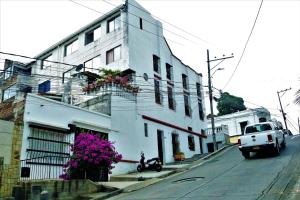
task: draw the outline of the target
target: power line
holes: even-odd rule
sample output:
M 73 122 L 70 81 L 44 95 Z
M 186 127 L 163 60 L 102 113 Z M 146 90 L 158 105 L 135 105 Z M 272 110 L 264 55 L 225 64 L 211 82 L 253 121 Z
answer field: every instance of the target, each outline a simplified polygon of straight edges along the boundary
M 71 2 L 86 8 L 93 11 L 103 15 L 107 15 L 104 13 L 99 11 L 84 5 L 75 1 L 71 0 L 68 0 Z M 167 38 L 165 38 L 165 37 L 152 32 L 144 29 L 142 30 L 150 34 L 152 34 L 160 38 L 164 39 L 168 39 Z M 120 19 L 118 19 L 119 21 L 124 23 L 135 28 L 140 30 L 140 28 L 134 25 Z M 173 40 L 169 39 L 168 40 L 171 42 L 175 43 L 179 45 L 183 46 L 183 44 Z
M 184 39 L 192 43 L 196 43 L 196 42 L 189 39 L 183 36 L 172 31 L 162 27 L 162 26 L 157 25 L 159 24 L 154 23 L 151 21 L 141 17 L 135 14 L 130 12 L 127 9 L 127 13 L 128 13 L 138 18 L 140 18 L 144 20 L 145 21 L 146 21 L 151 24 L 166 31 L 172 33 L 172 34 Z M 114 4 L 105 0 L 101 0 L 104 2 L 115 7 L 118 6 Z M 131 5 L 129 2 L 127 3 Z
M 182 28 L 179 27 L 161 18 L 159 18 L 159 17 L 152 14 L 151 15 L 161 21 L 166 23 L 167 24 L 168 24 L 173 27 L 193 37 L 202 41 L 202 42 L 209 43 L 209 42 L 203 39 L 198 36 L 187 31 Z M 149 12 L 136 6 L 137 5 L 131 4 L 128 0 L 128 4 L 129 4 L 134 7 L 148 14 L 150 14 Z
M 243 51 L 239 60 L 233 72 L 228 80 L 222 90 L 224 90 L 227 86 L 229 84 L 238 68 L 241 61 L 243 57 L 245 52 L 250 39 L 252 34 L 258 18 L 262 5 L 264 0 L 261 0 L 261 1 L 258 12 L 257 13 L 255 20 L 249 35 L 244 47 Z

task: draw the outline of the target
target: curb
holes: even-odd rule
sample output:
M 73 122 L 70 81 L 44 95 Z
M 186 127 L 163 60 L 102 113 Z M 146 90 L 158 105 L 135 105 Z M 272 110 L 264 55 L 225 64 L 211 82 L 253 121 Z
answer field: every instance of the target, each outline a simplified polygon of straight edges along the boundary
M 124 188 L 122 189 L 117 190 L 106 195 L 98 198 L 96 197 L 91 200 L 101 200 L 109 198 L 117 195 L 121 193 L 128 193 L 136 191 L 144 188 L 149 186 L 160 182 L 166 179 L 167 178 L 169 178 L 177 176 L 186 172 L 187 170 L 192 169 L 206 163 L 206 159 L 207 160 L 212 157 L 215 156 L 226 149 L 235 146 L 235 144 L 233 145 L 229 145 L 225 146 L 210 154 L 194 162 L 200 161 L 201 162 L 194 165 L 192 164 L 194 163 L 189 164 L 193 166 L 188 166 L 180 169 L 176 169 L 174 170 L 170 173 L 162 176 L 163 177 L 157 178 L 151 178 L 140 183 L 135 184 Z

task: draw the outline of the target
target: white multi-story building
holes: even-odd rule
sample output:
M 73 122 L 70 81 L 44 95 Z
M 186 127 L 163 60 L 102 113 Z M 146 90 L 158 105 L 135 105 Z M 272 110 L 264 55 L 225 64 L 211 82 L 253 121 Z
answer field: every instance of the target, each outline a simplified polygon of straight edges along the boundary
M 173 54 L 164 36 L 161 22 L 153 18 L 150 13 L 133 0 L 128 1 L 57 43 L 35 57 L 39 60 L 31 65 L 35 84 L 32 89 L 33 93 L 55 94 L 61 94 L 73 104 L 92 111 L 104 113 L 110 117 L 110 129 L 106 131 L 109 140 L 115 142 L 116 150 L 123 155 L 123 163 L 118 165 L 112 172 L 116 174 L 134 170 L 142 150 L 147 158 L 159 156 L 164 163 L 175 161 L 173 155 L 179 151 L 184 152 L 186 158 L 208 151 L 204 141 L 206 125 L 202 79 L 202 75 L 186 65 Z M 89 80 L 96 79 L 100 68 L 119 70 L 131 76 L 131 84 L 139 87 L 139 92 L 136 94 L 114 86 L 103 87 L 90 93 L 83 92 L 82 88 L 86 83 L 76 77 L 76 66 L 83 66 L 79 74 L 87 76 Z M 93 119 L 89 126 L 89 118 L 83 120 L 86 129 L 101 126 L 103 117 L 98 120 Z M 55 125 L 51 118 L 47 118 L 47 123 Z M 62 113 L 58 118 L 71 117 Z M 80 123 L 78 122 L 73 126 L 80 127 Z M 43 76 L 34 76 L 34 74 L 43 74 Z M 60 77 L 64 76 L 64 82 Z M 27 147 L 23 146 L 25 152 Z M 114 130 L 112 134 L 110 130 Z

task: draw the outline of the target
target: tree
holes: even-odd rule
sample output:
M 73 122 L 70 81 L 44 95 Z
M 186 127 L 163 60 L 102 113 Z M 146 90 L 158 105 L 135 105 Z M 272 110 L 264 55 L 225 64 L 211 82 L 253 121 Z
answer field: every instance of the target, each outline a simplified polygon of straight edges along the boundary
M 219 112 L 218 116 L 219 115 L 220 116 L 233 113 L 239 111 L 247 110 L 246 109 L 246 107 L 245 107 L 243 98 L 232 95 L 231 95 L 227 92 L 223 92 L 225 93 L 222 93 L 220 98 L 219 99 L 217 104 L 217 108 Z

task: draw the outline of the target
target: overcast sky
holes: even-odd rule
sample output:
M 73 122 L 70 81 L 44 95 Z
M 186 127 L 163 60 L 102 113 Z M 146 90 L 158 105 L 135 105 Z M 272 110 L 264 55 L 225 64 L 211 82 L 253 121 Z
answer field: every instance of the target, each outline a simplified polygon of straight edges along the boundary
M 179 0 L 175 1 L 167 0 L 138 0 L 139 3 L 151 12 L 155 16 L 163 19 L 164 32 L 174 54 L 185 63 L 204 75 L 204 85 L 207 85 L 207 76 L 206 49 L 210 50 L 211 58 L 217 57 L 228 56 L 234 53 L 234 58 L 226 60 L 218 66 L 224 68 L 224 70 L 216 72 L 213 78 L 213 85 L 230 93 L 244 98 L 248 107 L 253 108 L 260 106 L 265 107 L 280 120 L 279 104 L 276 91 L 292 87 L 282 98 L 282 102 L 290 122 L 297 128 L 297 119 L 300 115 L 300 106 L 293 105 L 294 93 L 300 86 L 300 0 L 264 0 L 256 24 L 243 57 L 228 85 L 224 88 L 237 65 L 255 20 L 261 1 L 257 0 L 240 1 L 236 0 L 230 1 L 224 0 L 220 1 L 212 0 Z M 60 0 L 47 1 L 9 0 L 0 0 L 0 51 L 34 56 L 78 29 L 100 16 L 100 14 L 68 1 Z M 112 10 L 113 6 L 102 0 L 77 1 L 102 13 Z M 123 2 L 120 0 L 107 0 L 113 4 L 117 5 Z M 295 132 L 294 128 L 288 123 L 291 130 Z M 8 57 L 0 55 L 1 60 Z M 206 105 L 207 113 L 210 106 Z M 17 60 L 19 59 L 10 57 L 12 59 Z

